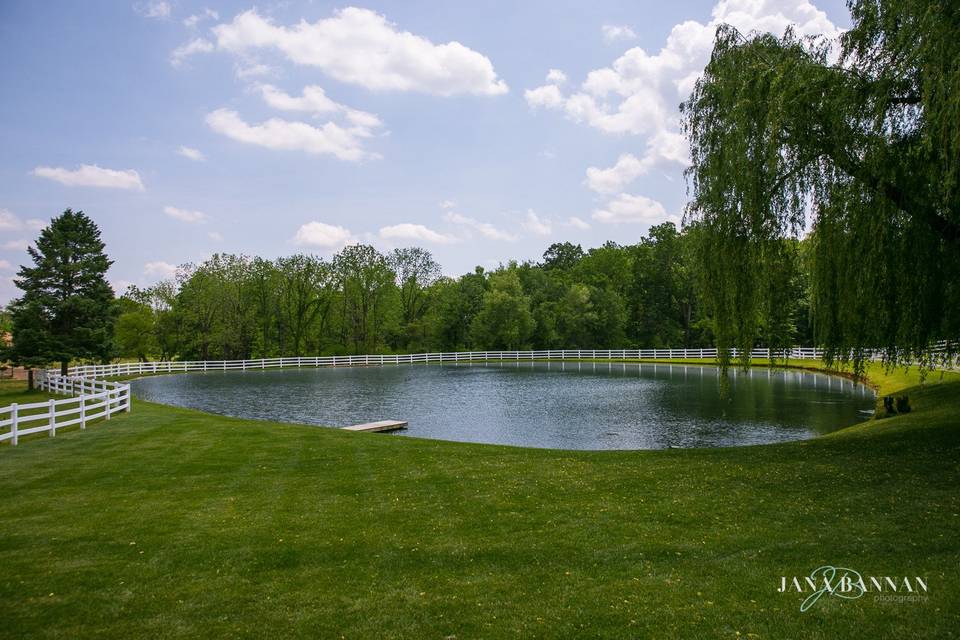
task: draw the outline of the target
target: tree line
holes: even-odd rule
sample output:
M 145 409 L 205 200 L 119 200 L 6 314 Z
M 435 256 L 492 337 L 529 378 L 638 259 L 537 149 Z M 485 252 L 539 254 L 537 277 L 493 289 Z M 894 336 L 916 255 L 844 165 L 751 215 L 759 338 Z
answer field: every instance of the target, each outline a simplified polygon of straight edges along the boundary
M 202 263 L 182 265 L 175 277 L 145 289 L 132 287 L 119 298 L 113 348 L 118 357 L 143 359 L 244 359 L 282 356 L 475 350 L 701 347 L 712 344 L 711 330 L 698 302 L 691 238 L 669 222 L 651 228 L 648 235 L 632 246 L 609 243 L 587 250 L 568 242 L 551 244 L 539 262 L 511 262 L 488 272 L 480 267 L 459 277 L 445 277 L 430 252 L 420 247 L 400 248 L 384 253 L 364 244 L 346 246 L 329 260 L 304 253 L 274 260 L 220 253 Z M 802 273 L 799 264 L 787 283 L 794 287 L 784 299 L 787 322 L 776 330 L 788 333 L 788 340 L 809 341 Z

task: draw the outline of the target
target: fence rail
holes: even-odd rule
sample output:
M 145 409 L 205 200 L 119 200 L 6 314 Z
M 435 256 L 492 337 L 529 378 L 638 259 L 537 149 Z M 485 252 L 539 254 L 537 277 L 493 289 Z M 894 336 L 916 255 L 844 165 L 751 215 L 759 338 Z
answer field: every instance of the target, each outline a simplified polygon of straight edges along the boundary
M 168 361 L 134 362 L 76 366 L 69 369 L 69 375 L 88 378 L 198 371 L 254 370 L 276 368 L 379 366 L 385 365 L 504 361 L 596 360 L 717 359 L 716 348 L 701 349 L 648 349 L 578 350 L 488 351 L 453 352 L 436 352 L 413 354 L 286 357 L 240 360 L 198 361 Z M 752 358 L 788 357 L 792 359 L 820 359 L 823 354 L 822 350 L 811 348 L 793 348 L 788 351 L 771 353 L 769 349 L 755 349 L 750 352 Z M 737 358 L 738 352 L 733 349 L 733 356 Z
M 17 445 L 21 436 L 45 432 L 54 437 L 58 429 L 76 425 L 85 430 L 88 423 L 101 418 L 109 420 L 114 413 L 130 411 L 130 384 L 93 379 L 76 374 L 65 376 L 49 371 L 41 371 L 38 378 L 38 387 L 51 393 L 69 395 L 74 397 L 21 404 L 16 403 L 0 408 L 0 442 L 9 441 L 11 445 Z
M 107 377 L 182 372 L 273 369 L 278 368 L 378 366 L 409 364 L 426 364 L 511 361 L 656 360 L 716 360 L 718 353 L 716 348 L 699 349 L 635 349 L 436 352 L 411 354 L 293 357 L 284 357 L 242 360 L 133 362 L 77 366 L 69 368 L 66 377 L 55 370 L 40 371 L 39 387 L 55 394 L 71 395 L 75 397 L 0 407 L 0 442 L 8 441 L 16 445 L 20 436 L 47 431 L 53 437 L 58 428 L 79 424 L 82 430 L 92 419 L 107 418 L 120 411 L 130 412 L 130 384 L 103 380 Z M 773 352 L 767 349 L 754 349 L 749 353 L 752 358 L 822 359 L 823 349 L 795 347 L 789 350 Z M 958 365 L 953 355 L 945 366 L 953 368 Z M 945 342 L 936 349 L 948 354 Z M 730 354 L 735 358 L 741 354 L 734 348 Z M 871 359 L 881 359 L 882 353 L 876 352 Z

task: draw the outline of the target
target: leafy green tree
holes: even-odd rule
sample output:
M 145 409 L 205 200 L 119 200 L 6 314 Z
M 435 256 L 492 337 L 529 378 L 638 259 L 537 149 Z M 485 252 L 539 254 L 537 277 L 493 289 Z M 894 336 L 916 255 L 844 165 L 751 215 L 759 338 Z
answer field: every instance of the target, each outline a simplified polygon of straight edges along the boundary
M 153 329 L 155 341 L 161 360 L 169 360 L 182 351 L 184 331 L 184 319 L 177 300 L 177 282 L 171 279 L 162 281 L 147 290 L 146 294 L 154 315 Z
M 97 225 L 82 212 L 68 209 L 42 230 L 36 244 L 27 249 L 34 266 L 21 266 L 14 284 L 25 293 L 13 303 L 13 359 L 31 367 L 59 361 L 64 375 L 71 360 L 83 358 L 105 359 L 109 357 L 115 316 L 114 293 L 104 277 L 112 262 L 106 255 Z
M 860 371 L 869 348 L 886 348 L 889 360 L 932 358 L 931 343 L 939 339 L 954 340 L 960 331 L 960 72 L 960 4 L 937 0 L 849 0 L 854 26 L 842 35 L 837 63 L 830 42 L 798 39 L 790 30 L 782 37 L 765 34 L 745 38 L 731 27 L 720 27 L 710 62 L 682 109 L 684 128 L 691 142 L 691 199 L 686 216 L 700 239 L 697 263 L 703 301 L 719 347 L 750 348 L 766 328 L 785 326 L 789 311 L 777 303 L 794 250 L 782 240 L 797 237 L 812 225 L 811 310 L 817 341 L 827 349 L 827 360 L 850 358 Z M 772 346 L 786 346 L 787 331 L 767 332 Z
M 471 345 L 470 332 L 474 319 L 480 311 L 487 287 L 487 278 L 482 267 L 477 266 L 474 271 L 463 275 L 457 281 L 442 279 L 435 285 L 437 307 L 433 334 L 436 347 L 442 350 L 458 350 L 466 348 Z
M 632 321 L 631 331 L 634 342 L 643 347 L 664 348 L 680 346 L 691 346 L 691 325 L 694 304 L 693 281 L 685 263 L 684 238 L 671 221 L 650 228 L 647 236 L 634 248 L 633 277 L 629 294 L 629 310 Z
M 258 357 L 265 358 L 281 353 L 279 349 L 278 326 L 278 292 L 280 288 L 280 277 L 274 263 L 259 257 L 255 257 L 250 266 L 249 285 L 254 303 L 258 337 L 255 343 L 254 353 Z
M 441 268 L 429 251 L 418 247 L 395 248 L 387 257 L 388 265 L 395 272 L 399 295 L 403 336 L 402 343 L 404 347 L 417 340 L 421 340 L 426 333 L 426 328 L 422 325 L 421 321 L 427 309 L 428 288 L 440 278 Z
M 372 246 L 359 244 L 347 246 L 333 257 L 333 270 L 341 292 L 341 309 L 343 344 L 350 345 L 355 353 L 372 352 L 382 344 L 384 332 L 391 321 L 389 303 L 390 294 L 396 290 L 395 275 L 384 256 Z
M 114 329 L 114 341 L 117 354 L 121 357 L 133 357 L 141 361 L 146 361 L 149 355 L 157 350 L 155 327 L 155 317 L 149 301 L 149 293 L 131 285 L 125 293 L 117 301 L 119 312 Z
M 530 307 L 530 300 L 523 292 L 517 269 L 513 267 L 493 273 L 490 277 L 489 288 L 484 295 L 482 306 L 471 324 L 471 336 L 475 346 L 484 349 L 499 349 L 514 350 L 526 348 L 534 327 L 534 322 Z
M 557 307 L 557 327 L 562 347 L 569 349 L 591 348 L 596 346 L 595 330 L 599 324 L 599 317 L 594 309 L 589 287 L 581 283 L 573 283 L 566 290 Z
M 561 270 L 568 270 L 574 267 L 585 255 L 580 244 L 575 245 L 569 242 L 551 244 L 543 255 L 543 268 L 550 270 L 554 269 Z
M 296 255 L 289 258 L 282 258 L 275 261 L 280 286 L 277 295 L 277 312 L 280 318 L 280 326 L 284 329 L 280 349 L 281 355 L 303 355 L 306 341 L 310 334 L 321 336 L 325 335 L 333 299 L 333 276 L 330 265 L 319 258 L 303 255 Z M 320 340 L 314 340 L 314 344 L 319 345 Z

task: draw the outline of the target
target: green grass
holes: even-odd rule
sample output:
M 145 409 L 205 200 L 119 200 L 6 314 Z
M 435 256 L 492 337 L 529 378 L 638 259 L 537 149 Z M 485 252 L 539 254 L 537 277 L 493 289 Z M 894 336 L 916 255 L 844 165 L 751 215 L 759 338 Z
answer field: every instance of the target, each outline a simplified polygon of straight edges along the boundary
M 719 638 L 957 637 L 960 621 L 960 382 L 952 378 L 909 390 L 914 413 L 865 423 L 807 442 L 741 448 L 634 452 L 568 452 L 440 442 L 226 418 L 142 402 L 112 422 L 0 450 L 0 637 L 253 638 L 263 637 L 370 638 L 612 637 Z M 864 574 L 926 576 L 930 590 L 926 604 L 824 598 L 807 613 L 799 613 L 800 595 L 776 593 L 781 576 L 803 576 L 824 563 L 852 567 Z M 902 391 L 912 378 L 871 369 L 872 381 L 887 394 Z M 0 403 L 19 392 L 0 388 Z

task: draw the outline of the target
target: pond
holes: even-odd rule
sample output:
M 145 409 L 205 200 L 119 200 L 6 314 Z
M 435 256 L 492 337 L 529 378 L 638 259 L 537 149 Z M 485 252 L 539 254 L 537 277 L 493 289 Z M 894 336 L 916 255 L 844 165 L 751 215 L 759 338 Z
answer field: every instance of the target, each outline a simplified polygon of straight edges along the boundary
M 866 419 L 875 402 L 871 389 L 839 377 L 803 371 L 754 368 L 746 372 L 731 370 L 729 393 L 721 395 L 718 369 L 712 366 L 655 364 L 514 362 L 504 363 L 211 372 L 154 376 L 133 381 L 134 395 L 146 400 L 239 417 L 338 427 L 386 419 L 408 420 L 410 427 L 399 435 L 459 441 L 563 449 L 649 449 L 734 446 L 807 439 Z

